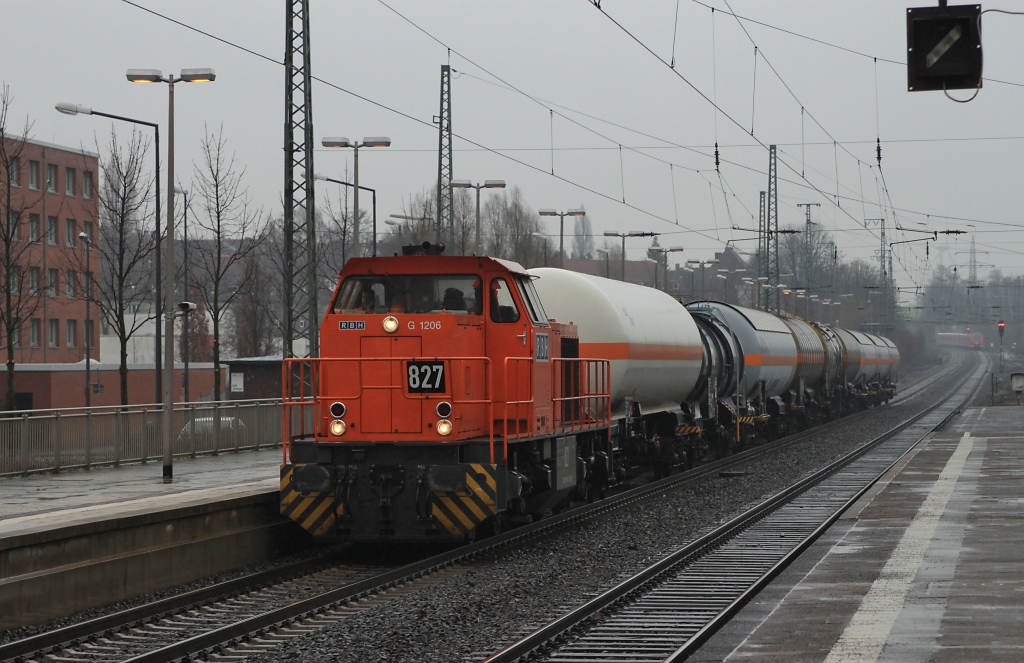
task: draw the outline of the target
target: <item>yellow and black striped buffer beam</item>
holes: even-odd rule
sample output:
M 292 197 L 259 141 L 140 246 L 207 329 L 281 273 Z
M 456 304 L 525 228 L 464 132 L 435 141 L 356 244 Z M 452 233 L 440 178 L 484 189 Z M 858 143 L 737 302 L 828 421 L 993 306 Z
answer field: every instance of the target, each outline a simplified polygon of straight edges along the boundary
M 701 427 L 697 426 L 687 425 L 677 425 L 675 431 L 677 435 L 682 435 L 701 434 Z
M 741 416 L 737 417 L 737 423 L 744 424 L 765 423 L 769 420 L 769 416 L 757 415 L 752 416 Z
M 337 521 L 344 513 L 344 504 L 335 502 L 334 492 L 322 492 L 301 493 L 295 489 L 292 480 L 295 470 L 303 466 L 295 464 L 282 464 L 280 472 L 280 510 L 283 515 L 294 521 L 315 536 L 325 536 L 333 531 Z
M 497 484 L 498 466 L 490 464 L 475 464 L 462 464 L 466 471 L 466 491 L 454 492 L 433 492 L 431 502 L 431 517 L 438 526 L 454 536 L 464 536 L 498 512 L 497 497 Z

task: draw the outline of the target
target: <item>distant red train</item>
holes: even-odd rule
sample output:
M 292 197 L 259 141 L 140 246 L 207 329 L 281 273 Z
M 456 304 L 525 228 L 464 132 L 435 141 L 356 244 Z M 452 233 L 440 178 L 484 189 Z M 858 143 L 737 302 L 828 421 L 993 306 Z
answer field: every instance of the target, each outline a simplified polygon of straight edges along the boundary
M 981 333 L 965 332 L 938 332 L 936 335 L 936 342 L 937 346 L 944 347 L 984 348 L 984 335 Z

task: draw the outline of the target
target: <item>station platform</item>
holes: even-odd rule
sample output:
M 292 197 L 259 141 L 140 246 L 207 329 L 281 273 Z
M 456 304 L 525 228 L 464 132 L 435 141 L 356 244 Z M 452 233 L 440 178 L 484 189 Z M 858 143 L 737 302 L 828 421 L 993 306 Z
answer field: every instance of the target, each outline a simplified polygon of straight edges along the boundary
M 153 460 L 146 464 L 127 464 L 116 467 L 100 467 L 89 470 L 75 470 L 52 474 L 33 474 L 23 477 L 0 477 L 0 539 L 10 532 L 18 523 L 66 520 L 72 514 L 105 512 L 104 506 L 120 511 L 134 505 L 144 508 L 149 505 L 193 499 L 188 495 L 201 491 L 231 489 L 235 492 L 255 491 L 264 492 L 277 490 L 279 469 L 282 457 L 280 447 L 261 450 L 173 459 L 173 483 L 162 483 L 162 462 Z
M 702 647 L 689 661 L 827 662 L 838 663 L 875 661 L 913 663 L 1024 661 L 1024 407 L 969 407 L 944 430 L 928 436 L 904 457 L 799 558 Z
M 279 514 L 279 468 L 282 457 L 280 447 L 174 460 L 174 482 L 162 483 L 162 462 L 0 478 L 0 629 L 16 628 L 185 583 L 287 553 L 300 543 L 301 530 Z

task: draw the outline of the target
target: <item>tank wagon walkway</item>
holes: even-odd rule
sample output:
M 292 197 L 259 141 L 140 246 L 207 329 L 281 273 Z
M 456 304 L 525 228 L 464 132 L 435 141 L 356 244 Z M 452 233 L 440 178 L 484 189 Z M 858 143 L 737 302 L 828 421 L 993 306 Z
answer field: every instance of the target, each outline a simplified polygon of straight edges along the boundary
M 826 662 L 878 661 L 903 662 L 1024 661 L 1024 421 L 1023 407 L 970 407 L 943 432 L 931 435 L 903 458 L 820 539 L 689 660 L 693 661 Z

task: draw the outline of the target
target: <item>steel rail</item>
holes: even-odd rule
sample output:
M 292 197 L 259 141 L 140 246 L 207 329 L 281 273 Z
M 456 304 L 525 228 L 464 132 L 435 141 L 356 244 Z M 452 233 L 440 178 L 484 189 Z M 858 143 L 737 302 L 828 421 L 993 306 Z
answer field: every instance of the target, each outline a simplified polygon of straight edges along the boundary
M 629 602 L 659 583 L 676 569 L 706 555 L 810 488 L 946 404 L 966 383 L 955 386 L 935 404 L 840 459 L 674 552 L 587 602 L 486 658 L 484 663 L 510 663 L 539 653 L 560 639 L 568 638 L 573 631 L 587 628 L 587 622 L 598 613 L 607 620 L 609 610 L 614 611 L 618 605 Z M 666 661 L 679 661 L 691 653 L 802 551 L 806 549 L 846 509 L 899 459 L 873 478 L 840 508 L 834 511 L 831 521 L 821 525 L 795 546 L 785 559 L 777 562 L 751 586 L 707 623 Z M 970 399 L 980 384 L 980 378 L 975 378 L 975 383 L 964 398 L 933 429 L 952 417 L 961 403 Z M 979 366 L 974 373 L 979 376 L 985 369 Z
M 259 586 L 293 579 L 316 572 L 337 553 L 331 553 L 317 558 L 293 562 L 161 599 L 113 613 L 48 631 L 0 645 L 0 662 L 99 634 L 110 633 L 126 625 L 174 613 L 183 609 L 225 596 L 253 589 Z

